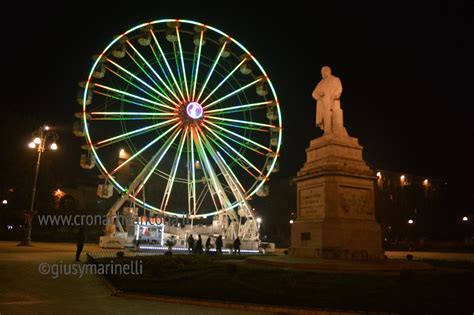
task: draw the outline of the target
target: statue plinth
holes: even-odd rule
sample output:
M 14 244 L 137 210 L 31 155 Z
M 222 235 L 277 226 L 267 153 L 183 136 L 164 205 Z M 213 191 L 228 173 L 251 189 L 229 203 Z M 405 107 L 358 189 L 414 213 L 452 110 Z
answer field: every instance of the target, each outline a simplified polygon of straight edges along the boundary
M 329 134 L 312 140 L 307 151 L 307 161 L 294 179 L 297 186 L 297 218 L 292 225 L 290 255 L 302 257 L 312 257 L 342 259 L 381 259 L 383 255 L 380 225 L 376 222 L 374 212 L 374 174 L 362 158 L 362 147 L 358 143 L 357 138 L 333 134 Z

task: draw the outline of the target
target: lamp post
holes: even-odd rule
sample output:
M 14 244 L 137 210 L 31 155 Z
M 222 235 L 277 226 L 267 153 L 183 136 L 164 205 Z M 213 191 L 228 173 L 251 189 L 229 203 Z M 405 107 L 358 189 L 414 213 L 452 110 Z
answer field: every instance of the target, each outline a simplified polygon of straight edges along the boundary
M 35 174 L 32 191 L 32 197 L 29 211 L 25 211 L 25 224 L 23 240 L 21 242 L 18 246 L 31 246 L 31 237 L 32 219 L 36 213 L 34 210 L 34 206 L 36 194 L 36 189 L 38 177 L 42 154 L 45 150 L 48 142 L 49 144 L 49 148 L 54 151 L 58 149 L 57 142 L 58 136 L 56 132 L 49 130 L 51 129 L 48 125 L 43 125 L 37 130 L 33 134 L 33 139 L 28 146 L 32 149 L 36 149 L 38 154 L 37 158 Z

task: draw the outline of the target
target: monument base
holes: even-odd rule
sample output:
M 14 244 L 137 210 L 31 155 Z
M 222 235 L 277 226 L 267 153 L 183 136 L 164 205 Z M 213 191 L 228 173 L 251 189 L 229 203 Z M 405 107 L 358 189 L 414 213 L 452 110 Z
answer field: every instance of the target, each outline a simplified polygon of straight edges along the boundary
M 362 149 L 356 138 L 334 134 L 320 137 L 311 141 L 308 149 L 306 162 L 294 180 L 297 187 L 297 218 L 292 225 L 290 255 L 300 257 L 313 257 L 318 258 L 363 260 L 384 258 L 381 241 L 381 231 L 374 214 L 374 181 L 375 177 L 372 170 L 368 167 L 362 157 Z
M 384 258 L 380 237 L 381 233 L 379 224 L 373 221 L 366 220 L 336 219 L 325 219 L 323 220 L 298 221 L 293 224 L 292 231 L 291 247 L 289 250 L 289 255 L 298 257 L 334 259 L 342 259 L 365 260 L 380 259 Z

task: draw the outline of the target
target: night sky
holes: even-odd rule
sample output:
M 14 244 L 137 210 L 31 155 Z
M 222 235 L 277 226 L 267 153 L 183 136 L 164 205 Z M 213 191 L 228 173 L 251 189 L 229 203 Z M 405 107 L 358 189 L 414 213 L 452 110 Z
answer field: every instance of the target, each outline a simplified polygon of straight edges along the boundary
M 238 2 L 217 1 L 215 5 L 177 5 L 173 8 L 163 2 L 113 1 L 106 5 L 88 1 L 74 4 L 59 4 L 25 5 L 19 1 L 9 9 L 2 9 L 2 95 L 0 99 L 3 123 L 19 117 L 30 117 L 38 123 L 46 122 L 57 127 L 60 133 L 61 159 L 57 160 L 57 169 L 65 177 L 78 175 L 81 140 L 72 135 L 73 113 L 81 110 L 76 101 L 77 83 L 85 79 L 91 65 L 91 55 L 101 52 L 114 35 L 146 21 L 164 18 L 184 18 L 198 21 L 217 27 L 242 42 L 262 64 L 271 78 L 281 102 L 284 128 L 280 173 L 274 179 L 293 177 L 302 165 L 309 140 L 323 134 L 314 125 L 315 103 L 310 94 L 320 78 L 320 66 L 329 65 L 335 75 L 341 78 L 344 90 L 341 100 L 346 128 L 351 136 L 356 137 L 364 148 L 364 157 L 371 167 L 446 179 L 466 204 L 473 195 L 472 177 L 474 168 L 471 150 L 474 129 L 471 115 L 474 61 L 473 2 L 450 1 L 443 4 L 432 1 L 420 6 L 396 1 L 386 6 L 337 3 L 333 5 L 305 4 L 292 1 L 282 6 L 263 3 L 237 6 Z M 28 139 L 36 126 L 31 126 L 31 130 L 8 130 L 11 136 L 2 138 L 12 141 L 2 153 L 8 155 L 25 154 L 24 143 L 13 143 L 13 139 Z

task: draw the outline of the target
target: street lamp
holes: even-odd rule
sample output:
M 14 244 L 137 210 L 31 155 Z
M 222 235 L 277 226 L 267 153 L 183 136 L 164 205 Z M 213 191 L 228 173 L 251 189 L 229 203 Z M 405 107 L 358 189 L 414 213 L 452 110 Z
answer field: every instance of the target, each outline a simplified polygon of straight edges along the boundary
M 50 127 L 46 125 L 42 126 L 33 133 L 33 140 L 27 146 L 32 149 L 36 149 L 38 154 L 37 157 L 36 167 L 34 181 L 32 191 L 32 197 L 29 212 L 25 212 L 25 220 L 24 237 L 19 246 L 31 246 L 31 224 L 33 217 L 36 212 L 34 210 L 34 205 L 36 193 L 36 188 L 42 154 L 45 150 L 47 143 L 50 143 L 50 150 L 58 150 L 57 142 L 58 136 L 56 132 L 52 131 Z

